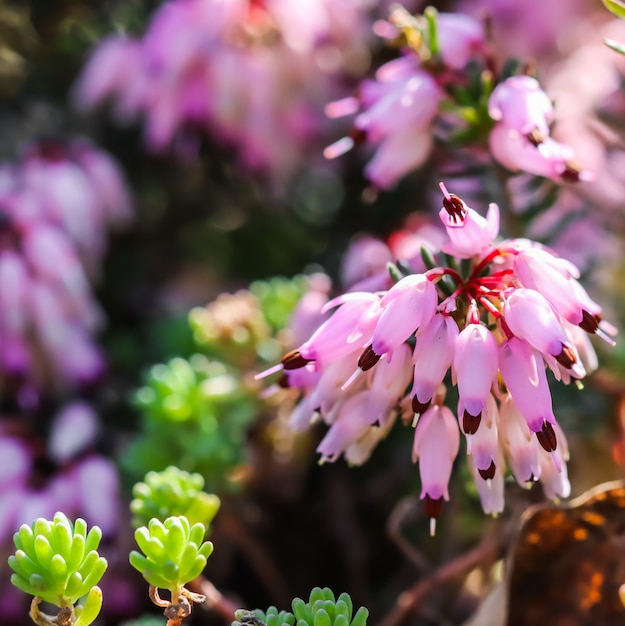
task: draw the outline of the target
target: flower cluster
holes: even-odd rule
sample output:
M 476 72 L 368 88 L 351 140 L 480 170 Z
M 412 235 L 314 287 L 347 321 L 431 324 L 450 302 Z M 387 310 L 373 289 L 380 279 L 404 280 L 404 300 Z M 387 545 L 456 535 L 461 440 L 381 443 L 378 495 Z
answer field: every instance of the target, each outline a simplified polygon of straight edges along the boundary
M 422 166 L 430 155 L 435 137 L 440 135 L 448 145 L 462 142 L 463 132 L 474 147 L 490 136 L 490 153 L 500 164 L 513 171 L 522 171 L 560 181 L 572 182 L 590 177 L 574 161 L 573 149 L 550 138 L 548 125 L 553 119 L 553 105 L 536 80 L 529 76 L 498 76 L 481 24 L 469 16 L 434 12 L 430 7 L 423 16 L 413 17 L 400 7 L 391 12 L 390 22 L 377 25 L 378 34 L 403 44 L 401 56 L 379 67 L 374 80 L 366 80 L 361 85 L 358 96 L 335 102 L 327 107 L 327 115 L 335 117 L 356 113 L 353 135 L 341 139 L 324 150 L 326 158 L 334 158 L 349 150 L 357 143 L 367 143 L 376 147 L 375 154 L 365 169 L 366 176 L 377 188 L 390 188 L 407 173 Z M 472 60 L 483 68 L 478 80 L 481 84 L 477 96 L 462 86 L 471 82 L 468 66 Z
M 324 461 L 335 461 L 342 453 L 351 464 L 362 464 L 399 416 L 415 426 L 413 460 L 419 462 L 423 498 L 432 521 L 439 515 L 443 500 L 449 499 L 448 483 L 460 443 L 460 431 L 465 434 L 470 462 L 485 512 L 496 514 L 503 509 L 503 483 L 506 461 L 520 485 L 540 479 L 549 497 L 566 497 L 570 489 L 566 473 L 567 445 L 555 418 L 546 370 L 565 383 L 578 380 L 597 367 L 597 359 L 587 334 L 597 334 L 610 343 L 615 330 L 602 319 L 601 310 L 579 283 L 577 267 L 538 244 L 522 238 L 498 241 L 499 209 L 492 203 L 485 218 L 441 186 L 444 196 L 440 217 L 449 239 L 440 250 L 451 263 L 438 265 L 430 253 L 423 254 L 429 269 L 419 273 L 400 274 L 404 264 L 394 266 L 395 285 L 380 291 L 352 291 L 326 302 L 321 313 L 336 309 L 304 343 L 283 358 L 281 364 L 259 376 L 282 370 L 281 385 L 301 389 L 302 397 L 291 417 L 292 428 L 303 431 L 320 418 L 331 427 L 317 448 Z M 444 403 L 449 371 L 458 396 L 457 417 Z
M 46 141 L 29 147 L 19 162 L 0 166 L 0 371 L 18 385 L 18 395 L 32 397 L 34 389 L 50 384 L 80 383 L 93 380 L 102 370 L 103 361 L 92 335 L 102 323 L 102 313 L 93 298 L 90 280 L 98 272 L 107 241 L 107 226 L 126 222 L 131 216 L 130 199 L 119 168 L 109 156 L 85 141 L 77 141 L 67 144 L 54 141 Z
M 142 39 L 113 35 L 97 47 L 76 86 L 75 97 L 78 106 L 86 110 L 109 99 L 114 100 L 114 110 L 120 121 L 130 121 L 140 116 L 145 117 L 145 137 L 149 149 L 156 151 L 172 146 L 180 152 L 195 152 L 199 131 L 237 149 L 241 163 L 250 169 L 267 168 L 282 172 L 299 162 L 302 145 L 317 134 L 323 121 L 317 111 L 331 96 L 332 78 L 350 67 L 361 68 L 368 55 L 365 44 L 368 27 L 367 0 L 303 0 L 295 5 L 287 0 L 173 0 L 164 4 L 154 16 Z
M 560 181 L 573 182 L 592 179 L 591 173 L 583 170 L 574 160 L 574 150 L 567 145 L 557 141 L 551 137 L 549 127 L 554 115 L 553 104 L 536 79 L 525 75 L 511 77 L 499 84 L 494 90 L 489 99 L 488 106 L 489 115 L 496 123 L 489 136 L 489 142 L 491 153 L 498 162 L 513 171 L 522 171 Z

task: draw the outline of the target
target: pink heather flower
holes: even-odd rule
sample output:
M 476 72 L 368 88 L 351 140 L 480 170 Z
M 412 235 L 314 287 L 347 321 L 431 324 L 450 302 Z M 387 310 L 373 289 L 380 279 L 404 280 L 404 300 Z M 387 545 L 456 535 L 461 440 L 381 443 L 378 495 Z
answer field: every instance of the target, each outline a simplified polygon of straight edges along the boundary
M 571 489 L 566 476 L 567 444 L 557 425 L 545 368 L 549 366 L 564 385 L 596 368 L 597 358 L 587 334 L 612 334 L 616 331 L 601 319 L 601 309 L 577 283 L 578 268 L 530 241 L 518 239 L 496 242 L 496 211 L 478 221 L 463 201 L 442 187 L 445 195 L 441 217 L 451 231 L 475 227 L 474 235 L 458 241 L 458 257 L 466 260 L 460 274 L 457 261 L 404 277 L 385 291 L 347 293 L 324 304 L 320 312 L 339 307 L 299 349 L 287 354 L 275 370 L 283 369 L 288 382 L 303 392 L 290 420 L 295 430 L 305 429 L 318 419 L 331 426 L 319 447 L 324 460 L 334 460 L 342 454 L 351 463 L 363 463 L 400 415 L 403 423 L 415 422 L 414 459 L 419 460 L 426 514 L 435 521 L 448 494 L 447 487 L 459 442 L 458 421 L 467 437 L 467 450 L 484 511 L 497 515 L 503 508 L 503 480 L 506 458 L 518 483 L 524 484 L 543 479 L 548 497 L 563 497 Z M 451 365 L 451 384 L 458 387 L 458 419 L 443 403 Z
M 339 304 L 341 305 L 332 316 L 321 325 L 305 343 L 300 346 L 299 351 L 301 357 L 310 361 L 314 361 L 319 365 L 336 360 L 352 352 L 356 347 L 365 345 L 371 338 L 373 319 L 360 328 L 359 322 L 364 319 L 372 307 L 377 307 L 378 297 L 373 294 L 361 293 L 351 293 L 349 299 L 345 296 L 342 301 L 334 300 L 324 306 Z
M 453 377 L 458 387 L 459 399 L 459 415 L 463 421 L 463 431 L 469 435 L 475 433 L 480 422 L 481 414 L 485 411 L 491 388 L 494 382 L 498 368 L 497 355 L 497 342 L 492 333 L 485 325 L 474 323 L 466 326 L 458 335 L 455 346 L 452 369 Z
M 445 228 L 450 241 L 442 246 L 443 251 L 459 258 L 470 258 L 488 250 L 499 233 L 499 209 L 496 204 L 490 203 L 486 218 L 481 216 L 471 208 L 464 204 L 459 198 L 455 197 L 457 206 L 452 208 L 444 206 L 439 212 L 439 216 Z M 444 202 L 450 204 L 455 201 L 449 193 L 449 198 L 445 198 Z
M 448 485 L 454 461 L 459 450 L 460 438 L 456 420 L 451 410 L 444 406 L 438 405 L 433 405 L 419 418 L 415 430 L 412 458 L 413 463 L 419 461 L 419 469 L 422 486 L 420 498 L 426 500 L 426 510 L 431 501 L 449 500 Z M 430 518 L 436 518 L 437 514 L 430 514 Z
M 518 484 L 523 486 L 532 481 L 540 478 L 539 454 L 541 449 L 529 428 L 525 419 L 519 410 L 510 394 L 506 394 L 501 401 L 499 413 L 499 427 L 503 446 L 513 474 Z
M 541 470 L 541 481 L 546 497 L 550 499 L 565 498 L 569 496 L 571 492 L 571 486 L 568 477 L 567 469 L 568 453 L 568 447 L 566 439 L 560 427 L 556 424 L 554 429 L 559 445 L 557 449 L 550 454 L 541 448 L 539 451 L 539 459 Z
M 423 274 L 416 274 L 407 276 L 394 285 L 381 299 L 380 304 L 382 311 L 373 332 L 372 341 L 373 352 L 377 355 L 384 355 L 391 352 L 405 341 L 418 329 L 426 325 L 434 315 L 437 304 L 437 294 L 436 289 L 432 282 Z
M 390 412 L 395 406 L 399 397 L 403 394 L 411 379 L 410 363 L 412 354 L 411 350 L 405 343 L 396 348 L 390 361 L 383 359 L 373 370 L 371 374 L 371 381 L 368 394 L 369 404 L 368 412 L 373 423 L 385 426 Z
M 569 369 L 575 376 L 582 377 L 585 373 L 576 353 L 575 347 L 568 340 L 562 325 L 556 316 L 552 307 L 542 295 L 533 289 L 521 288 L 512 289 L 510 294 L 504 297 L 504 306 L 503 313 L 506 324 L 514 335 L 525 340 L 541 353 L 550 361 L 549 357 L 554 357 L 565 369 Z
M 556 421 L 553 413 L 551 396 L 547 382 L 544 364 L 539 354 L 525 341 L 516 337 L 512 337 L 501 345 L 499 352 L 499 368 L 507 388 L 516 405 L 525 419 L 531 431 L 540 432 L 546 422 L 553 425 Z
M 431 125 L 438 111 L 443 92 L 429 73 L 417 67 L 416 58 L 403 56 L 384 65 L 376 72 L 376 81 L 365 81 L 361 87 L 360 103 L 363 111 L 355 118 L 354 127 L 366 136 L 367 141 L 377 146 L 376 153 L 365 169 L 365 174 L 379 188 L 390 188 L 406 173 L 421 166 L 429 155 L 432 143 Z M 344 138 L 327 148 L 324 153 L 327 158 L 335 158 L 353 147 L 353 140 Z
M 481 23 L 469 16 L 456 13 L 439 13 L 437 17 L 438 35 L 441 59 L 446 67 L 456 70 L 462 70 L 474 58 L 485 51 L 486 46 L 483 29 Z
M 19 375 L 22 381 L 18 396 L 33 395 L 31 390 L 53 384 L 64 385 L 90 381 L 102 371 L 103 361 L 92 335 L 102 325 L 103 315 L 93 296 L 91 280 L 98 275 L 107 240 L 107 228 L 129 220 L 130 199 L 120 170 L 111 158 L 83 139 L 68 143 L 49 141 L 31 145 L 18 163 L 2 168 L 0 187 L 0 209 L 3 215 L 3 245 L 0 256 L 0 371 Z
M 492 155 L 500 164 L 512 171 L 521 171 L 559 181 L 574 182 L 593 179 L 592 173 L 582 169 L 575 161 L 575 154 L 570 147 L 549 137 L 537 145 L 531 143 L 516 131 L 509 129 L 502 125 L 498 124 L 492 130 L 489 137 L 489 144 Z
M 452 363 L 454 350 L 459 332 L 458 325 L 450 315 L 436 314 L 418 336 L 413 356 L 413 364 L 414 374 L 411 395 L 413 399 L 413 407 L 417 413 L 422 413 L 429 404 L 443 380 Z
M 362 391 L 349 397 L 340 408 L 339 413 L 327 432 L 325 436 L 317 448 L 317 452 L 322 456 L 321 461 L 335 461 L 348 447 L 362 439 L 371 428 L 370 417 L 367 407 L 369 402 L 369 397 L 366 392 Z
M 475 433 L 472 434 L 467 440 L 467 451 L 471 454 L 476 469 L 481 477 L 485 480 L 492 479 L 496 472 L 499 454 L 498 415 L 498 410 L 495 400 L 492 395 L 489 395 L 486 404 L 484 414 Z
M 159 151 L 170 148 L 184 156 L 197 156 L 199 135 L 208 133 L 216 140 L 236 148 L 241 164 L 252 169 L 271 169 L 278 175 L 291 172 L 302 161 L 301 153 L 324 129 L 324 120 L 320 114 L 323 104 L 334 97 L 341 76 L 346 72 L 358 74 L 364 68 L 357 60 L 366 55 L 366 34 L 369 24 L 367 0 L 345 0 L 339 3 L 328 0 L 303 0 L 295 5 L 286 0 L 269 0 L 261 3 L 250 0 L 171 0 L 159 6 L 142 38 L 110 37 L 95 49 L 76 85 L 74 99 L 79 108 L 89 109 L 108 101 L 120 121 L 130 121 L 140 116 L 144 119 L 145 139 L 150 150 Z

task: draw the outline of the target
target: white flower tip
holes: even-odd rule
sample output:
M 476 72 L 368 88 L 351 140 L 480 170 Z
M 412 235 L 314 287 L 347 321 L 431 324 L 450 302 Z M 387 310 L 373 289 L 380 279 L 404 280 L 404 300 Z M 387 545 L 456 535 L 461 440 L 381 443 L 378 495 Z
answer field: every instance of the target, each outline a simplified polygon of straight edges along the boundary
M 415 428 L 416 428 L 420 415 L 419 413 L 415 413 L 412 422 L 412 427 Z
M 255 375 L 255 380 L 259 380 L 267 377 L 282 370 L 284 364 L 280 363 L 276 365 Z
M 471 455 L 472 453 L 472 436 L 470 435 L 464 435 L 466 436 L 467 448 L 467 455 Z
M 354 97 L 348 97 L 340 100 L 331 102 L 326 105 L 324 111 L 326 116 L 331 119 L 343 117 L 357 112 L 360 107 L 360 103 L 358 99 Z
M 341 387 L 341 390 L 344 391 L 348 389 L 352 384 L 363 372 L 362 368 L 357 368 L 353 373 Z
M 446 199 L 449 200 L 451 199 L 451 196 L 443 182 L 440 182 L 439 185 L 439 189 L 440 187 L 441 191 Z
M 331 160 L 341 156 L 351 150 L 354 146 L 354 141 L 349 137 L 343 137 L 336 142 L 326 147 L 323 151 L 323 155 L 326 159 Z
M 554 450 L 550 453 L 551 455 L 555 466 L 558 473 L 562 473 L 562 465 L 559 456 L 557 455 L 555 450 Z
M 594 333 L 606 342 L 606 343 L 612 347 L 613 347 L 617 344 L 616 343 L 612 337 L 605 332 L 600 328 L 596 328 L 598 329 Z
M 430 518 L 430 536 L 433 537 L 435 536 L 436 532 L 436 518 Z
M 490 478 L 485 481 L 486 483 L 487 488 L 490 490 L 492 489 L 492 478 L 491 480 Z

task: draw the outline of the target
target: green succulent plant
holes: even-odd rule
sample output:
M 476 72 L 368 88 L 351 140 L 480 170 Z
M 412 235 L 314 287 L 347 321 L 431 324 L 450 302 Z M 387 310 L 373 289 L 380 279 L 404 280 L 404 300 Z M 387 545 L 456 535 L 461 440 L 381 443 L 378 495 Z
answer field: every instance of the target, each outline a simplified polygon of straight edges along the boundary
M 292 602 L 292 612 L 278 611 L 276 607 L 271 607 L 265 612 L 258 610 L 252 611 L 240 610 L 235 613 L 235 620 L 231 626 L 366 626 L 369 610 L 362 606 L 353 615 L 353 603 L 348 593 L 341 593 L 337 600 L 331 589 L 317 587 L 311 591 L 308 603 L 297 597 Z
M 130 504 L 130 508 L 133 514 L 133 525 L 137 527 L 148 524 L 151 518 L 155 518 L 163 521 L 168 517 L 179 515 L 184 515 L 192 526 L 199 522 L 203 524 L 210 530 L 210 525 L 220 506 L 220 500 L 216 495 L 207 493 L 203 491 L 205 480 L 199 473 L 189 473 L 174 466 L 170 466 L 160 472 L 151 471 L 147 473 L 143 482 L 136 483 L 133 488 L 133 499 Z
M 238 489 L 237 472 L 244 464 L 246 432 L 256 413 L 258 401 L 253 392 L 244 388 L 235 371 L 219 362 L 198 354 L 187 359 L 175 358 L 164 364 L 158 364 L 150 369 L 143 387 L 135 393 L 134 403 L 144 417 L 142 432 L 135 440 L 122 460 L 123 466 L 135 480 L 144 477 L 147 470 L 163 470 L 173 464 L 187 471 L 201 473 L 210 491 L 232 491 Z
M 135 538 L 139 547 L 144 552 L 132 551 L 129 558 L 131 565 L 140 572 L 149 584 L 158 588 L 169 589 L 173 597 L 178 597 L 184 585 L 199 576 L 206 565 L 207 560 L 213 550 L 213 543 L 203 541 L 207 528 L 201 523 L 191 525 L 185 516 L 170 516 L 163 522 L 153 517 L 147 526 L 142 526 L 135 531 Z
M 102 603 L 101 590 L 97 586 L 107 567 L 107 561 L 97 553 L 102 534 L 98 526 L 94 526 L 88 531 L 86 522 L 79 518 L 73 523 L 61 512 L 57 512 L 52 521 L 40 517 L 30 526 L 24 523 L 13 537 L 17 552 L 9 557 L 8 564 L 13 571 L 11 583 L 28 594 L 62 608 L 71 607 L 76 619 L 75 626 L 86 626 L 94 621 L 100 611 Z M 74 607 L 75 602 L 86 595 L 85 604 Z

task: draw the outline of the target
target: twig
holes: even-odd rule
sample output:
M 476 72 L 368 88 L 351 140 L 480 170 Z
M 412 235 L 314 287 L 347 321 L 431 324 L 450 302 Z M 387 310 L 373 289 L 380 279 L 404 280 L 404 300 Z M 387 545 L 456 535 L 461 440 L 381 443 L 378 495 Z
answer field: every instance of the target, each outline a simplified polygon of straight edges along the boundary
M 398 626 L 404 622 L 410 614 L 414 612 L 427 595 L 438 586 L 447 582 L 461 575 L 475 566 L 483 560 L 494 557 L 499 551 L 501 547 L 501 537 L 497 535 L 490 535 L 474 548 L 445 564 L 441 566 L 398 597 L 396 605 L 382 620 L 378 626 Z
M 413 496 L 407 496 L 398 502 L 393 509 L 387 523 L 387 533 L 389 537 L 402 552 L 411 563 L 416 567 L 419 572 L 425 572 L 430 568 L 430 564 L 424 555 L 402 535 L 402 527 L 405 522 L 409 521 L 415 517 L 417 513 L 417 499 Z

